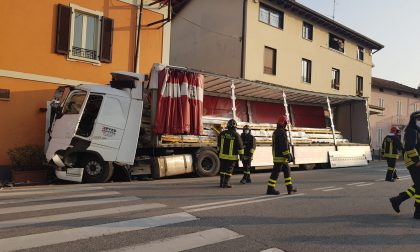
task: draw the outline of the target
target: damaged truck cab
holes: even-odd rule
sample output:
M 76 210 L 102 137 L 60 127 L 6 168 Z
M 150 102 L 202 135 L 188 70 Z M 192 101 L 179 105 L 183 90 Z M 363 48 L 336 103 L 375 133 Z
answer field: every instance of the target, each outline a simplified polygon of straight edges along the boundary
M 68 87 L 68 92 L 63 92 L 63 88 L 59 88 L 51 107 L 51 118 L 48 133 L 48 145 L 46 149 L 46 159 L 56 167 L 56 174 L 58 178 L 76 182 L 105 182 L 110 179 L 116 166 L 123 169 L 128 165 L 132 165 L 134 161 L 142 116 L 143 103 L 142 99 L 144 75 L 125 72 L 113 72 L 110 85 L 81 85 L 74 87 Z M 59 97 L 66 93 L 66 98 Z

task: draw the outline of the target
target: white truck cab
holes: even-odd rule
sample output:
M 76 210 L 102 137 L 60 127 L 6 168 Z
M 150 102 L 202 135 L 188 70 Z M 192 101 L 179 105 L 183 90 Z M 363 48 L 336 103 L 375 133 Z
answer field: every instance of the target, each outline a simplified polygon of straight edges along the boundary
M 127 72 L 113 72 L 110 85 L 81 85 L 69 88 L 66 98 L 61 103 L 58 101 L 63 94 L 63 88 L 59 89 L 52 107 L 49 141 L 46 153 L 47 160 L 55 164 L 57 178 L 78 182 L 106 182 L 113 174 L 114 166 L 119 164 L 123 166 L 133 164 L 135 156 L 141 121 L 143 105 L 143 89 L 144 75 Z

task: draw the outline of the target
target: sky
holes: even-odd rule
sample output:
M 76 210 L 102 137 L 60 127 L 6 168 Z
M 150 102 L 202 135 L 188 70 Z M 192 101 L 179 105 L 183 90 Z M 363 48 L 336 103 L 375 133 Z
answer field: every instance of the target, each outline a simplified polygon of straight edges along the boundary
M 384 48 L 373 55 L 374 66 L 372 76 L 398 82 L 405 85 L 416 88 L 420 83 L 420 0 L 335 0 L 335 21 L 340 23 L 364 35 L 385 46 Z M 333 14 L 334 0 L 296 0 L 300 3 L 326 16 L 332 18 Z

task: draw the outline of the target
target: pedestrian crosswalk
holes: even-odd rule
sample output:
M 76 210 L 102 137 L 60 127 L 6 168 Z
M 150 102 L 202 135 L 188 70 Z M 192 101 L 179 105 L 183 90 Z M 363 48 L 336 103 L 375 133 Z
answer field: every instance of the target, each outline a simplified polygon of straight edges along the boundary
M 33 190 L 10 190 L 0 192 L 0 251 L 4 252 L 28 249 L 41 249 L 48 248 L 53 249 L 57 246 L 70 242 L 85 241 L 89 239 L 99 239 L 105 236 L 113 236 L 135 232 L 145 232 L 149 229 L 158 228 L 181 223 L 191 223 L 200 219 L 191 213 L 188 207 L 184 209 L 168 209 L 167 205 L 156 202 L 146 202 L 141 198 L 133 196 L 124 196 L 115 191 L 111 191 L 103 187 L 87 186 L 75 187 L 67 187 L 37 188 Z M 121 243 L 120 247 L 111 251 L 182 251 L 224 242 L 241 238 L 243 235 L 222 227 L 206 227 L 206 229 L 195 232 L 188 232 L 160 239 L 147 241 L 137 244 L 127 244 Z M 9 230 L 12 234 L 23 232 L 23 235 L 7 236 Z M 228 202 L 238 204 L 244 200 Z M 255 197 L 259 200 L 265 200 L 265 197 Z M 75 221 L 79 221 L 77 225 L 72 225 Z M 199 205 L 193 208 L 203 207 Z

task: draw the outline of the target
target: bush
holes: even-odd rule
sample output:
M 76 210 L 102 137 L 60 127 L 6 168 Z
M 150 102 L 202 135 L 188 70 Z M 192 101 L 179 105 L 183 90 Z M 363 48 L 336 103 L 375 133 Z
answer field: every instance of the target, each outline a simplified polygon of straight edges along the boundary
M 11 162 L 12 169 L 25 171 L 32 170 L 39 170 L 43 168 L 44 156 L 44 152 L 42 147 L 38 145 L 27 145 L 18 147 L 8 150 L 7 154 Z

